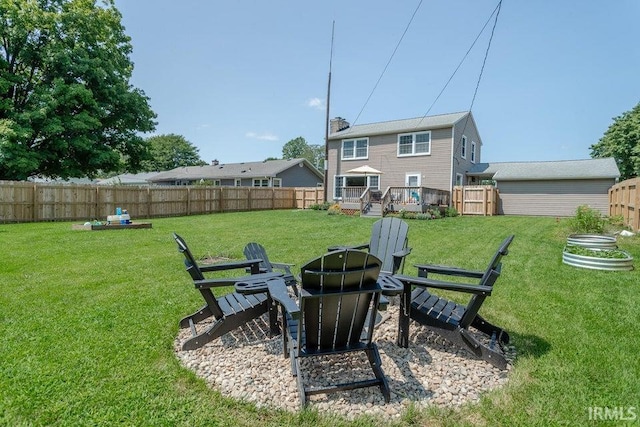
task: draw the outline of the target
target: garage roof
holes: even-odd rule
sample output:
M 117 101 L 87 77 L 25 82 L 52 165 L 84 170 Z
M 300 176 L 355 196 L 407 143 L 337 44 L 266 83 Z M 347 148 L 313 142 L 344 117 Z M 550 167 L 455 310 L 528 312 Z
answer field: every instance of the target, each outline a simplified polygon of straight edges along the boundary
M 466 175 L 501 181 L 506 181 L 578 179 L 586 179 L 619 178 L 620 173 L 614 158 L 599 158 L 597 159 L 573 160 L 560 161 L 481 163 L 475 165 Z

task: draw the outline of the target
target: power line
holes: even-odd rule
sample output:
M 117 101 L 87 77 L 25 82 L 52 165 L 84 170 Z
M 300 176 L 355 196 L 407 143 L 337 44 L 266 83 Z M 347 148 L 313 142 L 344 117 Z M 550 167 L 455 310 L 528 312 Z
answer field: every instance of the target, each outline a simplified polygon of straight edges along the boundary
M 471 51 L 493 17 L 495 14 L 496 16 L 491 35 L 483 63 L 482 68 L 483 71 L 484 67 L 495 29 L 495 27 L 501 6 L 502 0 L 500 0 L 497 6 L 496 6 L 469 48 L 451 75 L 433 102 L 416 126 L 417 127 L 421 124 L 425 117 L 427 117 L 430 112 L 441 96 L 444 92 Z M 473 98 L 474 100 L 477 92 L 481 76 L 482 76 L 482 70 L 476 86 Z
M 492 29 L 483 61 L 474 92 L 470 105 L 469 110 L 468 108 L 469 113 L 466 117 L 464 126 L 463 127 L 458 144 L 460 144 L 466 128 L 476 97 L 483 74 L 486 63 L 497 23 L 501 7 L 502 0 L 500 0 L 494 12 L 496 14 Z M 454 145 L 454 152 L 457 148 Z
M 369 95 L 361 109 L 356 118 L 351 126 L 355 125 L 363 112 L 366 106 L 376 90 L 385 73 L 397 51 L 417 13 L 422 4 L 423 0 L 420 0 L 409 21 L 403 33 L 391 55 L 381 74 L 378 79 Z

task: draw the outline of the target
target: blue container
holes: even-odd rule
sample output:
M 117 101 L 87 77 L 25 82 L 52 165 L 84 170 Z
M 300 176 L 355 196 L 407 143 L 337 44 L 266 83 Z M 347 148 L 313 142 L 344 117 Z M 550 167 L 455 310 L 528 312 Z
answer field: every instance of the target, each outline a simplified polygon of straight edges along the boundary
M 116 215 L 121 215 L 122 213 L 122 209 L 119 207 L 117 207 L 116 210 Z

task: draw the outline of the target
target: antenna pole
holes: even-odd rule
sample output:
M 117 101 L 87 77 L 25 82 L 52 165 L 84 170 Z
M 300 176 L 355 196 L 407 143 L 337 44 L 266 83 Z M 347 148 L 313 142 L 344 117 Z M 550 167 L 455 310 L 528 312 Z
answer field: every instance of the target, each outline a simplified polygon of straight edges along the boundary
M 332 28 L 331 45 L 329 67 L 328 81 L 327 92 L 326 113 L 325 132 L 325 142 L 324 165 L 324 202 L 328 201 L 328 158 L 329 148 L 328 146 L 329 142 L 330 120 L 330 102 L 331 80 L 332 61 L 333 53 L 334 34 L 335 24 L 335 19 L 332 24 Z

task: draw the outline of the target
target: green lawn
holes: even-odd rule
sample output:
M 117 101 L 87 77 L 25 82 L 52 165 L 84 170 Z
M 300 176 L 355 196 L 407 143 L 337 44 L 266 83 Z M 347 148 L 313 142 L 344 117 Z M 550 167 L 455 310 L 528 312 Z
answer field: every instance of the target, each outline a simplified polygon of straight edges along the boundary
M 0 303 L 0 425 L 138 425 L 183 426 L 218 425 L 305 425 L 309 426 L 380 425 L 380 420 L 363 419 L 349 422 L 309 411 L 297 414 L 261 409 L 222 396 L 179 365 L 172 349 L 180 318 L 200 307 L 202 300 L 184 269 L 171 234 L 174 230 L 183 236 L 197 256 L 218 255 L 242 259 L 242 248 L 248 241 L 258 241 L 266 247 L 272 260 L 300 264 L 322 253 L 327 246 L 368 242 L 372 220 L 310 211 L 268 211 L 161 219 L 153 220 L 153 229 L 105 231 L 72 231 L 70 223 L 47 223 L 0 225 L 0 238 L 3 248 Z M 589 425 L 589 407 L 629 408 L 640 417 L 640 333 L 640 273 L 592 271 L 566 266 L 560 260 L 568 230 L 566 219 L 501 217 L 460 217 L 429 221 L 409 220 L 411 253 L 404 273 L 415 274 L 414 263 L 428 262 L 483 269 L 505 235 L 516 234 L 495 290 L 482 309 L 485 316 L 509 331 L 519 353 L 507 387 L 487 394 L 479 404 L 452 411 L 434 409 L 421 414 L 411 410 L 398 425 Z M 619 246 L 640 260 L 640 238 L 619 239 Z

